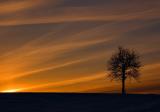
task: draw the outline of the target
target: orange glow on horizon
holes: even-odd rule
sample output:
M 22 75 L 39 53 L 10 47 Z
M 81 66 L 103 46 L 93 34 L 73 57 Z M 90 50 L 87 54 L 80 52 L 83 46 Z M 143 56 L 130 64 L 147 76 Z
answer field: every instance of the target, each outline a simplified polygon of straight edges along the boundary
M 9 90 L 4 90 L 0 92 L 2 93 L 13 93 L 20 92 L 22 90 L 20 89 L 7 89 Z

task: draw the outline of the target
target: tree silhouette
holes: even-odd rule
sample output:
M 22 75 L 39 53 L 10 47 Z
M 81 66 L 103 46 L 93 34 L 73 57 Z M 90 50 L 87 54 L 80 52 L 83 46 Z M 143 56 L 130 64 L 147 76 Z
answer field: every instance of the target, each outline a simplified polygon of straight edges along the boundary
M 139 70 L 141 66 L 141 63 L 139 59 L 139 55 L 133 50 L 127 49 L 128 48 L 119 47 L 117 52 L 111 56 L 110 60 L 108 61 L 108 65 L 107 67 L 109 72 L 110 70 L 110 74 L 108 75 L 111 80 L 121 80 L 122 82 L 122 93 L 123 95 L 126 94 L 125 87 L 125 82 L 127 78 L 133 79 L 137 79 L 140 75 Z

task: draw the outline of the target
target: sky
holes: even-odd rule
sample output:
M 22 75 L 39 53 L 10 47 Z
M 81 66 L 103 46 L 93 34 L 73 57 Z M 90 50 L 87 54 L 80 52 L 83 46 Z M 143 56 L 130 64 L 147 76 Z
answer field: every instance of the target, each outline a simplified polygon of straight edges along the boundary
M 141 57 L 142 64 L 141 73 L 141 77 L 137 80 L 127 80 L 127 93 L 143 93 L 148 94 L 152 93 L 156 94 L 160 94 L 160 12 L 160 0 L 0 0 L 0 91 L 3 92 L 108 92 L 106 93 L 120 92 L 121 88 L 121 82 L 110 81 L 107 77 L 108 73 L 106 63 L 114 52 L 115 52 L 118 46 L 123 46 L 127 48 L 134 49 L 138 52 Z

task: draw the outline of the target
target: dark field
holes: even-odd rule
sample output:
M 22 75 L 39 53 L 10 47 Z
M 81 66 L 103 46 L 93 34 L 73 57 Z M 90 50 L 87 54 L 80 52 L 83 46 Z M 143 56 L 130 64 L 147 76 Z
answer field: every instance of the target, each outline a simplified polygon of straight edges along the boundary
M 0 112 L 160 112 L 160 95 L 132 95 L 122 96 L 118 94 L 65 94 L 61 94 L 55 93 L 57 94 L 45 93 L 33 93 L 35 94 L 29 93 L 24 93 L 18 94 L 0 94 Z

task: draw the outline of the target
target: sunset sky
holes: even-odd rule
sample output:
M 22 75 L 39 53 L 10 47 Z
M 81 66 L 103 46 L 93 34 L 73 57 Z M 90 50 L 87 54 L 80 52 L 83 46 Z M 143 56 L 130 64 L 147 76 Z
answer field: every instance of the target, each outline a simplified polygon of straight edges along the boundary
M 119 82 L 110 81 L 107 77 L 108 72 L 106 69 L 106 62 L 115 51 L 119 45 L 129 48 L 133 48 L 140 54 L 142 63 L 141 76 L 138 81 L 133 80 L 131 81 L 127 80 L 127 91 L 130 93 L 160 93 L 160 0 L 0 0 L 0 92 L 110 92 L 120 92 L 121 88 L 121 83 Z

